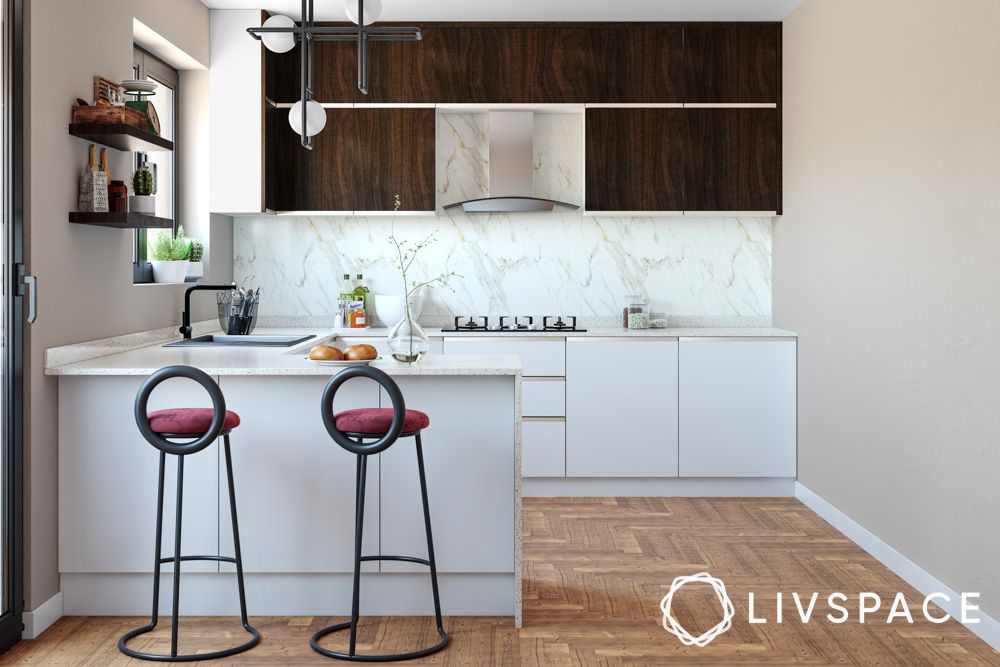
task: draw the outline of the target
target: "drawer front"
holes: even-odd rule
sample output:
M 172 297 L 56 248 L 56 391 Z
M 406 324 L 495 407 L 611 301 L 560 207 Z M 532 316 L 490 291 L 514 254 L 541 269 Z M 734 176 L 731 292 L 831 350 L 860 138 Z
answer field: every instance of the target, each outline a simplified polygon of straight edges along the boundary
M 529 378 L 523 378 L 522 389 L 522 415 L 526 417 L 565 417 L 565 380 L 561 378 Z
M 540 420 L 524 419 L 522 423 L 522 446 L 521 469 L 522 477 L 565 477 L 565 421 L 558 419 L 544 419 Z
M 521 359 L 523 376 L 565 376 L 565 340 L 561 338 L 520 340 L 511 338 L 469 337 L 445 337 L 444 342 L 444 353 L 449 354 L 501 355 L 516 355 Z

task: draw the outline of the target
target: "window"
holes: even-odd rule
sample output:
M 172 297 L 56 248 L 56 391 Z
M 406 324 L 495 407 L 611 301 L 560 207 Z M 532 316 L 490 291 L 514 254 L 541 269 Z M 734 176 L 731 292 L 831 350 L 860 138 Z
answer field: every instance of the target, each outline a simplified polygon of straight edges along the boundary
M 152 80 L 158 84 L 155 94 L 147 99 L 152 103 L 160 124 L 160 136 L 174 142 L 174 151 L 159 151 L 135 154 L 134 168 L 145 162 L 154 173 L 156 203 L 155 216 L 174 219 L 174 231 L 177 226 L 178 197 L 177 188 L 177 135 L 179 78 L 178 71 L 142 49 L 134 47 L 133 68 L 134 78 Z M 151 268 L 147 260 L 147 229 L 136 230 L 133 257 L 133 283 L 152 282 Z

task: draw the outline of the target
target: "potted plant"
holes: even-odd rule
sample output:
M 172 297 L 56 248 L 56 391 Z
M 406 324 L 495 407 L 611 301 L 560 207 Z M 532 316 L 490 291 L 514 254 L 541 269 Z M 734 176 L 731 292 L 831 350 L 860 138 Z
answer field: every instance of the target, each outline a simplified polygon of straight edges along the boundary
M 132 181 L 133 189 L 133 195 L 129 196 L 129 211 L 139 213 L 151 214 L 155 213 L 155 199 L 152 195 L 154 184 L 154 179 L 151 171 L 146 164 L 141 164 L 136 170 L 133 175 Z
M 204 248 L 203 243 L 197 240 L 191 240 L 190 245 L 190 251 L 187 269 L 187 278 L 198 279 L 204 277 L 204 271 L 203 258 Z
M 178 227 L 176 235 L 164 230 L 158 233 L 152 240 L 149 246 L 150 260 L 154 281 L 158 283 L 183 283 L 187 274 L 191 244 L 184 236 L 183 227 Z

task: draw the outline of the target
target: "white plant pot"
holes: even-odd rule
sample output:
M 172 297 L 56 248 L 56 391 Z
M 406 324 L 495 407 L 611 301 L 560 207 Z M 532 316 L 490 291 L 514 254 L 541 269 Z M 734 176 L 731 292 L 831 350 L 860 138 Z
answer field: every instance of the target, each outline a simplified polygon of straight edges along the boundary
M 161 283 L 181 283 L 185 282 L 189 262 L 184 259 L 179 261 L 151 261 L 154 282 Z
M 203 261 L 199 261 L 195 262 L 189 261 L 187 267 L 186 277 L 191 278 L 202 278 L 204 275 L 204 265 Z
M 134 213 L 155 214 L 155 197 L 151 195 L 131 195 L 129 198 L 129 211 Z
M 388 295 L 375 294 L 375 312 L 380 323 L 386 327 L 393 327 L 405 317 L 404 295 L 400 294 Z M 410 316 L 415 321 L 419 319 L 422 310 L 423 300 L 423 292 L 410 297 Z

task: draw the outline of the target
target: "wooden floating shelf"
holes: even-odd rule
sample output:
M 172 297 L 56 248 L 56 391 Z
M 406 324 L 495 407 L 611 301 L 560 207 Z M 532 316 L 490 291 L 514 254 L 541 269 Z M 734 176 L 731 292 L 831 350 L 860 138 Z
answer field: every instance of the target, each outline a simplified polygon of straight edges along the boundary
M 173 229 L 173 219 L 152 216 L 148 214 L 129 212 L 69 212 L 69 223 L 84 224 L 124 229 Z
M 174 146 L 172 142 L 150 132 L 125 124 L 103 124 L 75 123 L 69 125 L 69 134 L 122 151 L 144 152 L 161 151 L 172 151 Z

